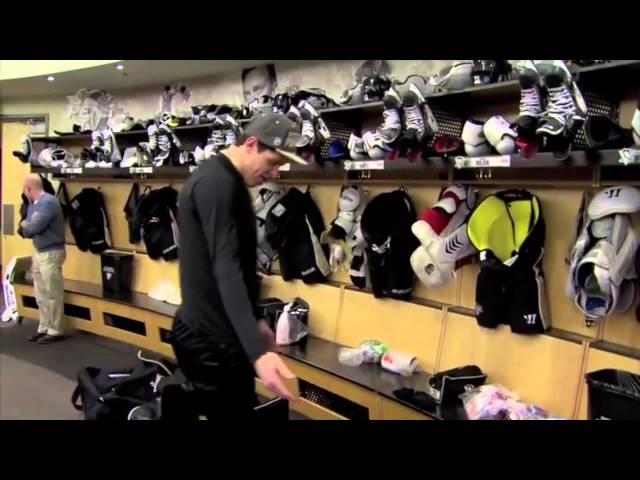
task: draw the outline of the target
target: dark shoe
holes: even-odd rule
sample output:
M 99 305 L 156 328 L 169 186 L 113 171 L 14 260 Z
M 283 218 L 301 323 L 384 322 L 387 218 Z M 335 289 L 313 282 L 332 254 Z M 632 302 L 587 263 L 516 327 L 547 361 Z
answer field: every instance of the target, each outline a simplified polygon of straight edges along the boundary
M 28 339 L 31 342 L 35 342 L 44 337 L 48 334 L 44 333 L 41 333 L 37 332 Z
M 53 343 L 62 340 L 64 337 L 60 335 L 53 335 L 45 334 L 44 336 L 40 338 L 37 342 L 39 344 L 44 344 Z

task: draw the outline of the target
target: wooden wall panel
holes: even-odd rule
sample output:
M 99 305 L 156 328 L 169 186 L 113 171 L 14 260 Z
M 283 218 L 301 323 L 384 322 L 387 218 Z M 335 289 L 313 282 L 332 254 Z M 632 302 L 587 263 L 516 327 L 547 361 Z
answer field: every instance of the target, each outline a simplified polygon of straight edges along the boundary
M 513 334 L 508 327 L 502 326 L 495 330 L 479 327 L 474 318 L 448 312 L 439 367 L 439 371 L 470 364 L 476 364 L 489 375 L 488 382 L 500 384 L 519 394 L 524 401 L 535 403 L 555 414 L 568 418 L 572 417 L 577 399 L 583 352 L 583 345 L 543 335 L 531 336 Z
M 315 285 L 306 285 L 300 280 L 285 282 L 279 275 L 263 276 L 262 294 L 263 298 L 275 297 L 287 302 L 299 297 L 308 302 L 310 307 L 309 318 L 310 334 L 331 341 L 335 341 L 338 316 L 341 300 L 341 289 L 335 286 L 319 284 Z
M 370 294 L 348 290 L 345 290 L 340 318 L 338 324 L 336 342 L 342 344 L 352 346 L 358 346 L 363 340 L 374 339 L 379 340 L 387 344 L 390 349 L 415 355 L 419 358 L 422 368 L 428 372 L 434 372 L 443 322 L 443 311 L 406 302 L 402 303 L 387 299 L 376 299 Z
M 603 340 L 618 344 L 637 349 L 640 349 L 640 322 L 635 317 L 635 306 L 631 310 L 622 314 L 611 316 L 603 320 Z

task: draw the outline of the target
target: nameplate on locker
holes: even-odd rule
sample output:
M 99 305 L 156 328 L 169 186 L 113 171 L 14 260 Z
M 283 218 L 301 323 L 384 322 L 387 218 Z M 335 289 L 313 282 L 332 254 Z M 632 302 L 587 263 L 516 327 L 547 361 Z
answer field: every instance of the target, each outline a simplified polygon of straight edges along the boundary
M 385 166 L 384 160 L 344 160 L 344 169 L 348 171 L 367 170 L 384 170 Z
M 493 156 L 471 157 L 459 156 L 455 157 L 455 166 L 457 169 L 468 168 L 488 168 L 492 167 L 501 168 L 510 167 L 511 163 L 511 155 L 491 155 Z
M 153 167 L 147 166 L 149 167 L 130 167 L 129 172 L 129 173 L 134 174 L 152 174 L 153 172 Z

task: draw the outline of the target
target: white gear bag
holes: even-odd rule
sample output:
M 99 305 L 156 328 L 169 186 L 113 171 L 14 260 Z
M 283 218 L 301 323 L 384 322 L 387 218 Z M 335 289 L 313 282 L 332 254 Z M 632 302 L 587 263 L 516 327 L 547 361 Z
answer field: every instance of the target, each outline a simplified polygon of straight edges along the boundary
M 636 287 L 634 281 L 637 277 L 634 259 L 640 243 L 640 236 L 631 223 L 630 214 L 640 211 L 640 191 L 633 187 L 625 186 L 617 186 L 605 189 L 594 196 L 585 212 L 579 215 L 578 224 L 579 234 L 569 256 L 569 275 L 566 293 L 585 315 L 587 327 L 604 317 L 626 311 L 632 306 L 636 295 Z M 582 210 L 588 200 L 585 195 Z
M 265 228 L 267 215 L 271 209 L 278 201 L 284 192 L 278 185 L 268 182 L 263 184 L 259 190 L 254 203 L 254 207 L 256 218 L 257 242 L 257 267 L 262 273 L 270 274 L 272 262 L 276 259 L 277 253 L 271 246 L 266 238 L 266 232 Z
M 308 324 L 309 306 L 307 302 L 300 298 L 296 298 L 291 302 L 286 304 L 277 319 L 275 331 L 275 340 L 277 345 L 290 345 L 298 342 L 309 334 Z
M 2 313 L 1 318 L 1 322 L 18 321 L 20 318 L 17 307 L 18 305 L 14 287 L 13 286 L 15 275 L 20 271 L 24 271 L 30 267 L 31 257 L 12 257 L 6 267 L 3 277 L 3 292 L 5 305 L 5 309 Z
M 451 216 L 449 222 L 442 231 L 438 232 L 425 220 L 419 220 L 412 225 L 412 233 L 417 237 L 421 244 L 412 254 L 410 258 L 411 266 L 419 280 L 427 287 L 434 288 L 445 284 L 450 280 L 460 262 L 475 254 L 475 249 L 471 244 L 467 235 L 467 219 L 476 204 L 477 198 L 476 191 L 465 186 L 453 185 L 442 190 L 438 201 L 431 209 L 441 209 Z

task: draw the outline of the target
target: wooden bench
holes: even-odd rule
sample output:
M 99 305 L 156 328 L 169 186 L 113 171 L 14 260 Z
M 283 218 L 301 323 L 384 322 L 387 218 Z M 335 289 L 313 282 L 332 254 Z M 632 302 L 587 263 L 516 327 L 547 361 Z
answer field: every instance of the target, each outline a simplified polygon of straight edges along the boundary
M 428 376 L 422 372 L 407 378 L 387 372 L 377 365 L 366 365 L 355 368 L 342 365 L 337 361 L 341 344 L 311 336 L 299 344 L 278 349 L 298 379 L 289 386 L 299 392 L 301 397 L 290 405 L 292 409 L 310 418 L 339 420 L 352 419 L 398 419 L 418 420 L 441 419 L 465 419 L 462 407 L 443 409 L 438 407 L 426 412 L 393 396 L 393 390 L 404 387 L 425 390 Z M 170 344 L 166 341 L 177 307 L 152 299 L 144 294 L 135 292 L 121 293 L 105 293 L 100 285 L 84 282 L 65 280 L 65 314 L 72 327 L 135 345 L 173 359 L 174 355 Z M 17 279 L 15 286 L 19 313 L 23 318 L 38 319 L 38 312 L 32 283 L 23 279 Z M 256 390 L 260 394 L 272 399 L 273 394 L 266 389 L 260 380 L 256 379 Z

